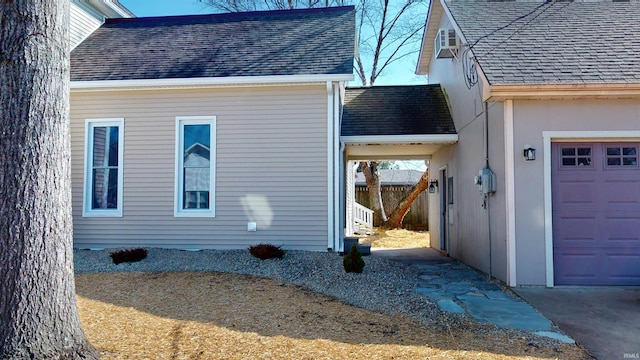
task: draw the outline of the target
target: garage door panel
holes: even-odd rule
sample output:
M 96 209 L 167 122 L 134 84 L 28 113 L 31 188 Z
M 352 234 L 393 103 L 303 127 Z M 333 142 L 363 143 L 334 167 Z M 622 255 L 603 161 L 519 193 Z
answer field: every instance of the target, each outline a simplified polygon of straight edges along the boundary
M 601 256 L 595 251 L 587 251 L 577 248 L 565 248 L 554 251 L 554 263 L 558 264 L 554 267 L 555 275 L 555 283 L 561 285 L 572 284 L 577 282 L 584 283 L 592 283 L 597 281 L 597 275 L 594 270 L 601 261 Z
M 622 248 L 617 251 L 614 249 L 608 252 L 607 259 L 609 264 L 607 273 L 606 284 L 623 285 L 635 285 L 640 284 L 640 247 L 635 250 L 635 253 L 629 253 L 629 248 Z
M 559 181 L 556 186 L 558 196 L 557 201 L 562 204 L 572 204 L 589 205 L 597 202 L 598 198 L 598 190 L 597 192 L 598 185 L 596 181 L 591 180 L 587 181 Z
M 605 240 L 607 246 L 620 246 L 624 247 L 629 246 L 629 247 L 636 246 L 640 247 L 640 217 L 608 217 L 605 222 L 607 238 Z
M 640 204 L 640 180 L 633 180 L 607 180 L 603 181 L 604 186 L 601 190 L 606 196 L 604 200 L 608 204 L 614 205 L 623 204 L 637 205 Z
M 637 160 L 639 143 L 553 143 L 552 148 L 553 240 L 555 284 L 595 285 L 640 285 L 640 171 Z
M 565 217 L 560 220 L 562 225 L 556 235 L 564 240 L 553 245 L 558 248 L 569 247 L 577 247 L 596 246 L 596 240 L 594 231 L 596 231 L 594 224 L 594 217 L 585 217 L 575 218 Z

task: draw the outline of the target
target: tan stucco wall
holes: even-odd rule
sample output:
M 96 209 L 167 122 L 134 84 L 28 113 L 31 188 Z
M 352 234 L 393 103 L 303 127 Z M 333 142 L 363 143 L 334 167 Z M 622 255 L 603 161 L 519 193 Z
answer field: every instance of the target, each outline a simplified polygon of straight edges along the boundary
M 488 209 L 482 208 L 483 196 L 472 180 L 485 165 L 485 116 L 481 93 L 478 84 L 468 89 L 464 81 L 461 61 L 454 59 L 432 59 L 429 73 L 429 83 L 440 83 L 451 105 L 452 114 L 459 136 L 458 144 L 446 147 L 434 154 L 430 162 L 430 170 L 434 175 L 441 167 L 446 166 L 449 177 L 454 176 L 454 202 L 450 217 L 450 255 L 480 270 L 493 275 L 502 280 L 506 280 L 507 273 L 506 252 L 506 227 L 504 182 L 499 179 L 504 179 L 504 136 L 502 103 L 489 103 L 489 157 L 490 167 L 498 175 L 497 192 L 488 199 Z M 430 194 L 430 226 L 432 246 L 439 248 L 440 230 L 440 213 L 439 194 Z M 444 18 L 439 27 L 448 27 L 448 21 Z
M 515 166 L 516 218 L 517 285 L 545 285 L 545 246 L 543 157 L 550 155 L 544 153 L 543 142 L 543 131 L 594 131 L 604 136 L 607 131 L 640 131 L 640 101 L 636 100 L 576 100 L 514 101 L 514 136 Z M 529 144 L 536 149 L 536 160 L 527 162 L 522 158 L 522 150 L 525 144 Z M 584 140 L 598 141 L 597 137 Z

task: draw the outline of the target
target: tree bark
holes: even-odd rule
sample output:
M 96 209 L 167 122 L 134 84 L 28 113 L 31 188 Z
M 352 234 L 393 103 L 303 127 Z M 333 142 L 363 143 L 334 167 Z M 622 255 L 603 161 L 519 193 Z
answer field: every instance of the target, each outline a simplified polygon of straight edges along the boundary
M 379 175 L 378 164 L 377 162 L 364 162 L 360 162 L 360 166 L 365 178 L 368 189 L 369 203 L 374 212 L 374 216 L 373 220 L 374 226 L 381 226 L 385 224 L 387 220 L 387 217 L 384 208 L 381 193 L 381 187 Z
M 65 359 L 98 358 L 98 353 L 88 342 L 81 328 L 76 306 L 73 270 L 69 122 L 69 1 L 9 0 L 0 4 L 0 155 L 0 277 L 2 284 L 0 295 L 0 359 Z
M 394 229 L 402 227 L 402 223 L 404 218 L 408 212 L 413 202 L 422 192 L 428 188 L 429 184 L 429 174 L 427 169 L 423 174 L 418 182 L 412 189 L 408 195 L 400 202 L 389 216 L 384 226 L 386 228 Z

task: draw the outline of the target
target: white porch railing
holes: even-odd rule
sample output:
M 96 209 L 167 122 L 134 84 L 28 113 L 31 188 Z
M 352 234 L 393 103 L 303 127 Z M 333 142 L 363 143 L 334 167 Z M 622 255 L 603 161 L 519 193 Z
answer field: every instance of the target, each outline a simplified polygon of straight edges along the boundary
M 365 231 L 373 232 L 373 215 L 374 211 L 363 206 L 357 203 L 354 203 L 353 214 L 354 220 L 356 227 L 355 232 L 359 232 L 364 226 Z

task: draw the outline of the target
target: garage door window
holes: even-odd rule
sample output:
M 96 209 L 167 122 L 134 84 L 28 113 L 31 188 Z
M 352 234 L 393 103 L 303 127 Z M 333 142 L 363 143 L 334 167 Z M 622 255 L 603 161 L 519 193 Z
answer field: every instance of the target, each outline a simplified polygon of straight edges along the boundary
M 562 167 L 591 167 L 592 161 L 592 147 L 572 147 L 562 147 L 561 152 L 561 161 Z
M 606 146 L 606 167 L 637 167 L 638 163 L 637 159 L 637 155 L 638 151 L 636 146 Z

